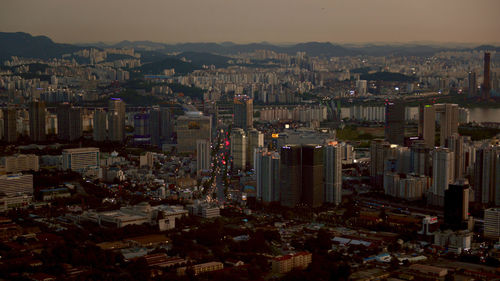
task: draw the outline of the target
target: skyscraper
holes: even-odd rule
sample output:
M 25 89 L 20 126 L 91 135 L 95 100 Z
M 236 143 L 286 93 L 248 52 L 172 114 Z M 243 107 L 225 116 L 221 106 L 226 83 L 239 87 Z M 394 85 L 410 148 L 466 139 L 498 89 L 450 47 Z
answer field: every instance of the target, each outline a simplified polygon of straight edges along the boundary
M 381 139 L 375 139 L 371 141 L 370 148 L 370 155 L 371 159 L 370 166 L 370 175 L 373 186 L 374 185 L 377 187 L 382 187 L 383 183 L 384 170 L 385 162 L 387 159 L 387 151 L 389 150 L 390 146 L 389 142 Z
M 431 148 L 435 147 L 435 125 L 436 113 L 434 107 L 431 105 L 421 105 L 419 109 L 419 114 L 418 133 L 419 137 L 425 141 L 426 147 Z
M 325 186 L 324 175 L 325 170 L 324 165 L 324 150 L 323 146 L 317 145 L 302 145 L 302 191 L 303 203 L 311 207 L 318 207 L 322 205 L 324 200 L 324 190 Z
M 249 167 L 253 167 L 254 163 L 254 152 L 255 148 L 264 146 L 264 136 L 261 132 L 256 129 L 252 128 L 253 129 L 248 130 L 247 134 L 248 138 L 247 152 L 246 155 L 246 165 Z
M 98 109 L 96 109 L 94 113 L 93 124 L 93 137 L 94 141 L 105 141 L 107 138 L 106 126 L 107 122 L 107 116 L 106 111 L 102 108 Z
M 474 187 L 475 201 L 485 204 L 494 204 L 500 207 L 500 146 L 485 145 L 476 152 L 476 159 L 474 167 Z
M 454 184 L 450 184 L 448 190 L 445 191 L 444 208 L 444 222 L 446 227 L 455 230 L 463 230 L 467 229 L 467 221 L 469 217 L 469 185 L 464 183 L 458 183 Z
M 245 95 L 239 95 L 234 98 L 234 115 L 233 126 L 237 128 L 241 128 L 245 130 L 253 127 L 253 100 L 249 97 Z
M 111 98 L 108 103 L 108 137 L 110 141 L 118 142 L 122 142 L 125 137 L 125 116 L 126 104 L 122 99 L 118 98 Z
M 484 77 L 482 87 L 482 99 L 485 100 L 489 100 L 490 96 L 491 87 L 490 74 L 490 53 L 485 52 L 484 57 Z
M 169 108 L 163 107 L 155 107 L 150 112 L 150 126 L 151 144 L 160 147 L 164 143 L 170 143 L 170 139 L 172 135 L 172 121 L 171 112 Z
M 186 114 L 177 118 L 177 123 L 176 127 L 177 135 L 177 152 L 189 152 L 193 153 L 196 149 L 196 139 L 207 139 L 211 140 L 211 116 L 205 116 L 200 112 L 187 112 Z
M 202 170 L 206 170 L 210 169 L 211 161 L 210 162 L 211 156 L 210 158 L 211 151 L 210 146 L 211 148 L 210 141 L 206 139 L 198 139 L 196 142 L 197 147 L 196 151 L 197 167 L 197 171 L 199 174 Z
M 433 107 L 435 107 L 436 113 L 439 114 L 440 120 L 440 146 L 444 146 L 448 138 L 454 134 L 458 133 L 458 104 L 437 104 Z
M 3 138 L 5 142 L 11 143 L 16 142 L 18 138 L 17 131 L 17 110 L 13 107 L 8 107 L 3 110 L 3 127 L 4 131 Z
M 464 176 L 465 170 L 464 165 L 465 167 L 464 154 L 464 137 L 457 134 L 453 134 L 453 135 L 449 137 L 446 141 L 446 147 L 450 149 L 454 154 L 454 165 L 455 169 L 454 174 L 455 179 L 462 179 Z
M 275 152 L 269 152 L 264 148 L 256 148 L 255 151 L 255 167 L 257 183 L 257 197 L 261 199 L 265 203 L 276 202 L 280 202 L 280 157 L 279 153 Z
M 301 202 L 302 190 L 302 169 L 301 165 L 302 161 L 301 145 L 288 145 L 281 148 L 280 156 L 281 160 L 280 171 L 280 201 L 282 206 L 294 207 Z
M 231 153 L 233 164 L 233 168 L 237 170 L 245 170 L 247 161 L 247 153 L 248 139 L 246 134 L 244 130 L 240 128 L 234 128 L 231 132 Z
M 448 149 L 439 147 L 432 151 L 432 155 L 433 159 L 433 163 L 432 186 L 429 195 L 430 204 L 438 206 L 443 206 L 444 202 L 445 190 L 447 190 L 450 184 L 452 184 L 454 180 L 454 153 Z
M 29 127 L 31 140 L 35 142 L 46 141 L 46 134 L 45 103 L 39 101 L 35 101 L 30 103 L 29 108 Z
M 325 172 L 325 188 L 324 192 L 325 198 L 325 202 L 330 203 L 337 205 L 341 204 L 342 198 L 342 158 L 341 156 L 342 152 L 342 148 L 340 144 L 335 142 L 332 142 L 325 146 L 325 153 L 324 151 L 325 158 L 324 162 Z
M 386 114 L 385 129 L 385 139 L 392 144 L 404 145 L 404 141 L 405 133 L 404 129 L 405 119 L 405 108 L 403 103 L 399 101 L 391 102 L 386 103 L 386 109 L 385 116 Z
M 58 139 L 66 141 L 73 141 L 79 139 L 82 135 L 82 118 L 81 109 L 72 107 L 69 103 L 64 103 L 57 106 L 57 113 Z
M 469 98 L 473 98 L 476 97 L 477 93 L 477 86 L 476 73 L 473 71 L 472 71 L 468 73 L 468 96 Z

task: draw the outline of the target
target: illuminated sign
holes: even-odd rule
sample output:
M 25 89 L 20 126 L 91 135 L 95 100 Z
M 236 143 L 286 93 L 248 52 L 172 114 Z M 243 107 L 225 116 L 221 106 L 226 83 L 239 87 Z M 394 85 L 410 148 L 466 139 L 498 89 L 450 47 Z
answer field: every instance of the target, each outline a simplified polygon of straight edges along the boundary
M 272 136 L 272 138 L 278 138 L 279 136 L 279 134 L 275 133 L 273 133 Z

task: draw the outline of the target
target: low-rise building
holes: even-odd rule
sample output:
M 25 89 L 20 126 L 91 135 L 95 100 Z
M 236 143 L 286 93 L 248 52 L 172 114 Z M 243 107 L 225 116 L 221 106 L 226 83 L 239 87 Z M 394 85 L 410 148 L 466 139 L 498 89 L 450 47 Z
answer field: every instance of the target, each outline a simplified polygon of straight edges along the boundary
M 271 260 L 271 264 L 272 272 L 276 274 L 280 274 L 288 272 L 294 269 L 305 269 L 312 261 L 312 254 L 308 252 L 301 252 L 293 254 L 282 256 L 275 257 Z

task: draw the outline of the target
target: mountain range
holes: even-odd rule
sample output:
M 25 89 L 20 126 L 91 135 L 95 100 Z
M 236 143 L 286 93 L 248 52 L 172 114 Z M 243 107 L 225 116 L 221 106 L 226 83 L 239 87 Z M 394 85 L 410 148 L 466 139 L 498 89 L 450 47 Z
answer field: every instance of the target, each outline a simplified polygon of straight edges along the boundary
M 308 56 L 335 57 L 360 55 L 381 56 L 395 55 L 406 56 L 431 56 L 437 52 L 451 50 L 477 50 L 481 51 L 488 50 L 500 52 L 500 46 L 483 45 L 472 48 L 460 48 L 442 47 L 435 45 L 401 44 L 395 45 L 376 45 L 372 44 L 362 45 L 341 45 L 328 42 L 312 42 L 293 44 L 284 46 L 265 43 L 236 44 L 231 42 L 217 43 L 189 43 L 169 44 L 147 41 L 124 41 L 114 44 L 97 43 L 75 44 L 68 44 L 56 43 L 46 36 L 34 36 L 21 32 L 9 33 L 0 31 L 0 62 L 8 59 L 12 56 L 47 59 L 61 57 L 61 55 L 74 52 L 84 48 L 94 47 L 99 48 L 113 47 L 118 48 L 133 48 L 140 52 L 145 62 L 156 62 L 167 59 L 177 59 L 184 57 L 196 65 L 207 64 L 214 64 L 223 66 L 227 59 L 221 56 L 260 50 L 268 50 L 280 53 L 293 54 L 300 52 L 307 52 Z

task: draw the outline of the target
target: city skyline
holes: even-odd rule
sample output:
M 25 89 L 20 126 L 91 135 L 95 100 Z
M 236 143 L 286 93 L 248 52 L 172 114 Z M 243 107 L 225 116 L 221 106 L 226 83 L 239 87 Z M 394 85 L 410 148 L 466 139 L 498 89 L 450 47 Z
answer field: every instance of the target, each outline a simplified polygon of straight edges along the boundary
M 306 1 L 293 0 L 255 1 L 250 2 L 217 0 L 207 1 L 181 1 L 158 2 L 151 0 L 144 2 L 108 0 L 103 3 L 92 0 L 83 2 L 54 0 L 40 2 L 32 1 L 13 1 L 7 0 L 2 10 L 12 12 L 0 14 L 1 31 L 10 32 L 22 31 L 38 35 L 45 35 L 59 42 L 75 43 L 88 42 L 116 42 L 124 40 L 138 41 L 145 40 L 168 43 L 189 42 L 222 42 L 229 41 L 238 43 L 259 42 L 285 43 L 315 41 L 345 43 L 387 42 L 396 43 L 434 42 L 439 43 L 475 43 L 479 44 L 499 42 L 493 38 L 500 30 L 500 23 L 495 18 L 500 6 L 498 1 L 486 0 L 478 2 L 448 0 L 437 2 L 427 0 L 418 2 L 386 0 L 382 1 L 326 1 L 322 0 Z

